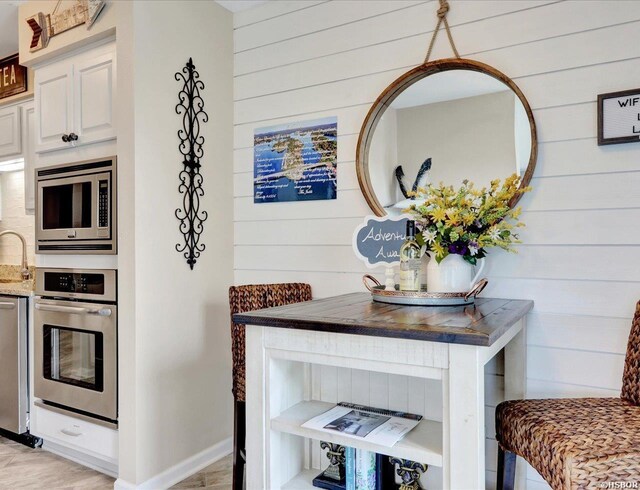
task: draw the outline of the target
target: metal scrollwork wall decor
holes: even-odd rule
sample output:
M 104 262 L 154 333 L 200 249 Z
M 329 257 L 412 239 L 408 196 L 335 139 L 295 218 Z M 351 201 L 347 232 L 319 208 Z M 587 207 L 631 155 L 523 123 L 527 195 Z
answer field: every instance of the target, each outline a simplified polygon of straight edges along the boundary
M 200 198 L 205 194 L 202 187 L 203 177 L 200 172 L 201 160 L 204 154 L 203 146 L 205 139 L 200 134 L 201 124 L 208 122 L 208 116 L 204 109 L 204 102 L 199 92 L 205 87 L 195 66 L 191 57 L 184 68 L 175 74 L 176 81 L 182 82 L 183 86 L 178 95 L 179 102 L 175 109 L 177 114 L 182 115 L 183 129 L 177 130 L 180 141 L 178 148 L 183 157 L 182 163 L 184 167 L 179 174 L 180 183 L 178 188 L 183 197 L 182 207 L 177 209 L 175 214 L 180 222 L 179 229 L 184 238 L 184 243 L 176 244 L 176 251 L 181 252 L 192 270 L 197 260 L 205 248 L 205 244 L 199 242 L 203 231 L 203 222 L 208 218 L 208 213 L 200 208 Z

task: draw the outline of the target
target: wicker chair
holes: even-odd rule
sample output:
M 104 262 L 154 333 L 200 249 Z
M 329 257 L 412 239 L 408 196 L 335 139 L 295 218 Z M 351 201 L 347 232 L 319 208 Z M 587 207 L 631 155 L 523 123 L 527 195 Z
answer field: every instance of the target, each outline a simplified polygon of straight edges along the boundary
M 629 338 L 623 377 L 623 385 L 620 398 L 548 399 L 508 401 L 501 403 L 496 410 L 496 438 L 499 444 L 498 469 L 498 490 L 514 488 L 516 455 L 523 457 L 536 469 L 554 490 L 565 490 L 601 488 L 607 482 L 640 482 L 640 302 L 638 302 Z
M 245 325 L 233 323 L 233 314 L 312 300 L 310 285 L 302 283 L 285 283 L 280 284 L 247 285 L 234 287 L 230 287 L 229 292 L 230 311 L 232 316 L 231 327 L 233 374 L 234 418 L 233 486 L 233 490 L 242 490 L 244 477 L 246 424 L 245 417 Z

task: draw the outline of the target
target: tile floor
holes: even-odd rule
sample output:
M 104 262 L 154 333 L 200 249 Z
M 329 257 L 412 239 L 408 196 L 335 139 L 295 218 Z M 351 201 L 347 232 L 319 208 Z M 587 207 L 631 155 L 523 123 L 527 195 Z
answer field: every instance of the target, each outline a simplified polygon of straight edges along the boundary
M 4 438 L 0 437 L 0 490 L 18 489 L 75 490 L 107 490 L 113 488 L 114 479 L 43 450 L 38 449 L 34 450 Z M 188 489 L 205 488 L 213 490 L 231 490 L 231 455 L 215 463 L 198 473 L 174 486 L 175 489 Z

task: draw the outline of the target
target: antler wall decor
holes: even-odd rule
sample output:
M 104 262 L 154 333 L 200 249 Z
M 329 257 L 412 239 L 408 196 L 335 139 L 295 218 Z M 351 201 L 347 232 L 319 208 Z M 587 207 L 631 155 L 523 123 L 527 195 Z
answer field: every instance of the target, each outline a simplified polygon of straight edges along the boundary
M 175 74 L 175 79 L 184 84 L 178 95 L 179 103 L 175 106 L 176 113 L 182 115 L 183 129 L 177 130 L 180 141 L 178 148 L 183 157 L 182 163 L 184 167 L 179 174 L 180 183 L 178 189 L 183 196 L 182 208 L 176 209 L 175 214 L 180 222 L 179 229 L 184 238 L 184 243 L 176 243 L 176 250 L 183 254 L 192 271 L 197 260 L 206 246 L 200 242 L 200 237 L 203 231 L 203 222 L 208 218 L 208 213 L 200 208 L 200 198 L 205 194 L 202 187 L 203 177 L 200 173 L 200 161 L 204 154 L 203 146 L 205 139 L 200 134 L 201 124 L 208 122 L 208 116 L 204 109 L 204 102 L 199 92 L 205 87 L 190 57 L 188 62 L 180 71 Z

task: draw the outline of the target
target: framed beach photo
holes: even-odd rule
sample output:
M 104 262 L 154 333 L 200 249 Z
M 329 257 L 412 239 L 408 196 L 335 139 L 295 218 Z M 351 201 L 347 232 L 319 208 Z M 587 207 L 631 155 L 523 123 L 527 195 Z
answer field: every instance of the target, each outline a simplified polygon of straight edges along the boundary
M 331 117 L 310 121 L 293 123 L 257 129 L 254 134 L 254 203 L 337 199 L 337 117 Z

